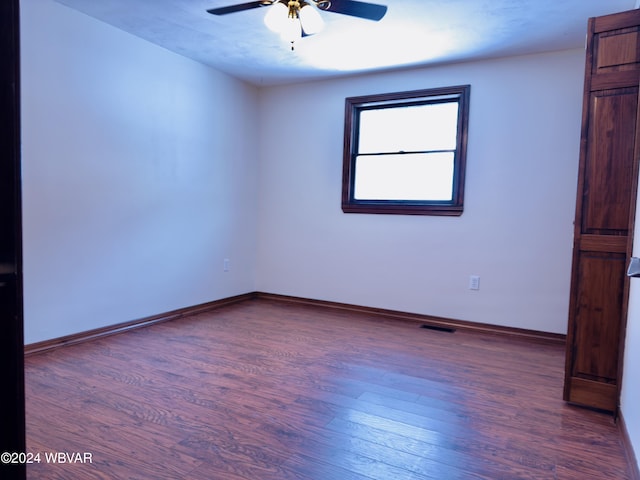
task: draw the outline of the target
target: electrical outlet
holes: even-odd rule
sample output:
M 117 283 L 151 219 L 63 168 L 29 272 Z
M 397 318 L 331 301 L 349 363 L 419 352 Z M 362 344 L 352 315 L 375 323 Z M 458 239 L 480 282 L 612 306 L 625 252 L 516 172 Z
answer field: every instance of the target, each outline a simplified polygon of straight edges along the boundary
M 469 278 L 469 289 L 472 290 L 479 290 L 480 284 L 480 276 L 476 275 L 471 275 Z
M 228 272 L 230 269 L 230 260 L 227 258 L 226 257 L 223 261 L 223 270 L 224 272 Z

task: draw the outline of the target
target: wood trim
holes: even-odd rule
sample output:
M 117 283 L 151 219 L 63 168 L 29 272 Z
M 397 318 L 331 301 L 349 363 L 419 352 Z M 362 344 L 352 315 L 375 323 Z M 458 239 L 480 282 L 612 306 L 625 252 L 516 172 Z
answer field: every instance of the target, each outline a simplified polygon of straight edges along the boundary
M 640 70 L 630 70 L 628 71 L 609 73 L 597 73 L 592 76 L 590 86 L 590 92 L 620 88 L 623 88 L 637 85 L 640 80 Z
M 423 205 L 409 204 L 405 205 L 393 204 L 386 204 L 379 202 L 364 202 L 360 203 L 342 203 L 342 212 L 347 213 L 381 214 L 418 215 L 447 216 L 461 216 L 463 212 L 463 206 L 459 205 Z
M 579 238 L 579 250 L 584 251 L 618 253 L 626 253 L 628 246 L 628 240 L 627 236 L 600 235 L 586 234 L 582 234 Z
M 433 326 L 457 329 L 479 333 L 512 337 L 548 343 L 563 343 L 567 340 L 565 335 L 511 327 L 506 327 L 460 320 L 428 315 L 404 312 L 400 311 L 320 300 L 260 292 L 255 292 L 256 298 L 299 304 L 309 305 L 336 309 L 387 317 L 399 320 L 425 323 Z
M 620 28 L 640 26 L 640 9 L 634 9 L 629 11 L 610 14 L 594 18 L 594 33 L 599 33 Z
M 129 331 L 134 329 L 146 327 L 155 324 L 178 319 L 187 316 L 209 311 L 224 306 L 255 298 L 255 293 L 247 293 L 205 303 L 139 319 L 99 328 L 35 343 L 25 345 L 24 351 L 26 356 L 32 355 L 56 349 L 65 346 L 87 342 L 108 336 Z
M 627 457 L 627 461 L 631 475 L 631 480 L 640 480 L 640 468 L 637 459 L 622 412 L 620 412 L 618 418 L 618 426 L 623 446 Z
M 618 389 L 616 385 L 572 376 L 566 380 L 569 387 L 569 395 L 565 400 L 570 403 L 575 405 L 593 408 L 608 412 L 615 413 L 617 408 L 618 398 Z

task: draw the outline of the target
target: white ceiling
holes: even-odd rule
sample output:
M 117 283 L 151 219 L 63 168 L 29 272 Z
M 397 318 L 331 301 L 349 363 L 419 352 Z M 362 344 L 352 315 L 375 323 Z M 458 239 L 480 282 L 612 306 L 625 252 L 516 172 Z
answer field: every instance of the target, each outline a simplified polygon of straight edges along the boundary
M 208 14 L 206 9 L 243 3 L 248 0 L 56 0 L 56 1 L 153 43 L 257 85 L 271 85 L 367 71 L 470 60 L 480 58 L 525 54 L 584 46 L 588 18 L 633 9 L 636 0 L 376 0 L 372 2 L 389 6 L 387 14 L 381 21 L 375 22 L 329 12 L 320 12 L 326 24 L 324 31 L 297 42 L 295 52 L 274 33 L 265 27 L 262 20 L 268 8 L 261 8 L 220 16 Z

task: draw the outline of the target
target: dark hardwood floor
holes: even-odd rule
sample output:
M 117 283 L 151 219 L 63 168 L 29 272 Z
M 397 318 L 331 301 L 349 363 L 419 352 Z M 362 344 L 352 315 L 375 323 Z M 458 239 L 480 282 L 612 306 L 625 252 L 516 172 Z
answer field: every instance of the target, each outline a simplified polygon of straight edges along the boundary
M 419 328 L 419 324 L 318 307 L 255 299 L 192 316 L 26 358 L 27 451 L 41 454 L 41 462 L 28 465 L 28 479 L 179 479 L 248 480 L 493 479 L 631 479 L 617 426 L 609 415 L 566 405 L 562 400 L 564 345 L 459 331 L 450 333 Z M 46 452 L 90 452 L 92 463 L 53 463 L 45 461 Z

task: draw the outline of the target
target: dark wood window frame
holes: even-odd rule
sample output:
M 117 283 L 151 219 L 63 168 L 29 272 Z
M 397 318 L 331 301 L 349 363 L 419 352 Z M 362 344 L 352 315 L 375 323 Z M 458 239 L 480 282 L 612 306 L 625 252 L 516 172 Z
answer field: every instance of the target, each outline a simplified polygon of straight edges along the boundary
M 463 210 L 467 138 L 470 85 L 456 86 L 371 95 L 348 97 L 345 102 L 345 118 L 342 193 L 342 210 L 346 213 L 425 215 L 459 216 Z M 359 120 L 361 111 L 373 108 L 389 108 L 428 104 L 442 103 L 443 102 L 457 101 L 459 105 L 451 200 L 363 200 L 355 198 L 354 189 L 356 174 L 356 158 L 358 154 Z

